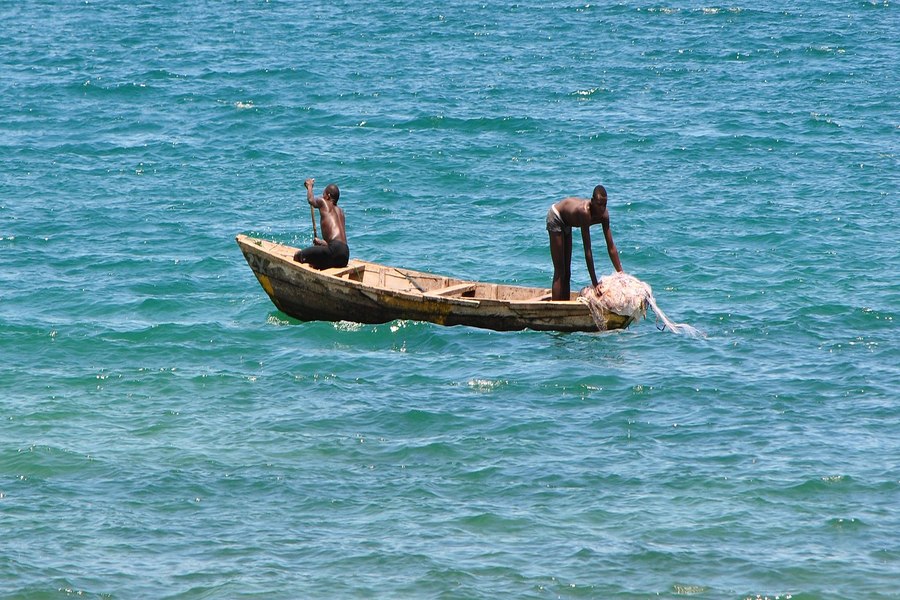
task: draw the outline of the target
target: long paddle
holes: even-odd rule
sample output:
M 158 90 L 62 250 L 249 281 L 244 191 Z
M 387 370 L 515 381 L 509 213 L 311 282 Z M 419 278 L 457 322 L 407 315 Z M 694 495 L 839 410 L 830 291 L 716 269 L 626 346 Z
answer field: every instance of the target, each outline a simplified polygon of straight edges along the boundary
M 313 245 L 317 236 L 317 232 L 316 227 L 314 207 L 310 202 L 310 210 L 312 223 L 313 233 Z M 307 190 L 307 195 L 308 199 L 312 200 L 312 186 L 315 179 L 309 178 L 303 183 Z

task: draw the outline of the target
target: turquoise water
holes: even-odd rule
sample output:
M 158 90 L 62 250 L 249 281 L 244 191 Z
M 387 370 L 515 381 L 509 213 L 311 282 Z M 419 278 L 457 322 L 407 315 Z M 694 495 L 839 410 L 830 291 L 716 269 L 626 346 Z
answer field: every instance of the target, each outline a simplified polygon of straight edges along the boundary
M 898 196 L 900 17 L 896 3 L 858 1 L 733 4 L 525 2 L 134 2 L 26 0 L 0 6 L 0 598 L 70 598 L 900 598 L 900 246 Z M 304 246 L 312 236 L 303 178 L 340 184 L 353 256 L 471 279 L 549 286 L 552 271 L 543 220 L 549 203 L 605 185 L 609 192 L 612 229 L 625 269 L 649 283 L 667 316 L 705 331 L 699 340 L 656 330 L 652 318 L 625 331 L 605 334 L 503 333 L 411 322 L 370 325 L 297 322 L 273 308 L 233 242 L 239 232 Z M 573 288 L 589 281 L 575 240 Z M 599 272 L 612 270 L 596 231 L 594 249 Z

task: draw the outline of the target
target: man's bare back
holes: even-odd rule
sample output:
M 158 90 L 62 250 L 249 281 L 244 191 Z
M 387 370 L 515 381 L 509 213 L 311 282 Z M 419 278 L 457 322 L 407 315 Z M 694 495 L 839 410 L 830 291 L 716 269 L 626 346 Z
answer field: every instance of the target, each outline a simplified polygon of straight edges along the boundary
M 591 208 L 590 199 L 575 197 L 567 197 L 554 204 L 557 210 L 565 223 L 571 226 L 578 227 L 582 227 L 605 222 L 609 224 L 609 211 L 605 206 L 602 212 L 595 216 Z

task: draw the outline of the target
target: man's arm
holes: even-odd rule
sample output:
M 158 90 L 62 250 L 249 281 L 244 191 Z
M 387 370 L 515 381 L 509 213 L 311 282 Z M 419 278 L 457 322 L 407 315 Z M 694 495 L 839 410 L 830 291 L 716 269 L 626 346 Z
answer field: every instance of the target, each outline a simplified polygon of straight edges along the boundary
M 604 221 L 602 225 L 609 256 L 612 263 L 617 272 L 624 272 L 619 258 L 618 252 L 613 239 L 610 226 L 608 221 Z
M 596 277 L 591 245 L 589 225 L 581 227 L 586 265 L 594 287 L 598 286 L 598 281 Z
M 313 192 L 314 178 L 307 178 L 304 183 L 307 191 L 307 200 L 311 207 L 319 207 L 319 199 L 315 198 Z

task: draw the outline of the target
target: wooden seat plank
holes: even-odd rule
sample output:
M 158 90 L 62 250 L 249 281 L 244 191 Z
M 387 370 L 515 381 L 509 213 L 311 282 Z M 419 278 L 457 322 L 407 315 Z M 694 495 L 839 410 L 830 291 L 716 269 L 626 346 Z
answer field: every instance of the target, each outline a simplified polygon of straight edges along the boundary
M 474 292 L 476 288 L 476 284 L 467 282 L 444 287 L 433 290 L 428 290 L 428 294 L 440 296 L 444 297 L 464 294 L 468 292 Z
M 525 300 L 527 302 L 542 302 L 551 300 L 552 296 L 552 291 L 548 291 L 542 294 Z
M 365 270 L 365 265 L 356 265 L 354 266 L 340 267 L 322 270 L 322 272 L 328 275 L 339 277 L 344 277 L 356 279 L 359 279 Z

